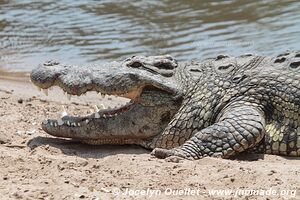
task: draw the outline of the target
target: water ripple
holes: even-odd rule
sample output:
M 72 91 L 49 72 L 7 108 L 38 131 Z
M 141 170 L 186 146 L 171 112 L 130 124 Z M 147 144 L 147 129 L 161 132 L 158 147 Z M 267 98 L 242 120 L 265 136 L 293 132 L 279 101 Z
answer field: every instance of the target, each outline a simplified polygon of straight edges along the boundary
M 0 67 L 15 71 L 29 71 L 39 63 L 49 59 L 55 59 L 74 64 L 88 64 L 105 62 L 136 54 L 171 54 L 180 60 L 201 59 L 223 53 L 236 55 L 248 52 L 255 52 L 259 54 L 275 54 L 288 49 L 300 49 L 300 14 L 299 10 L 300 2 L 292 1 L 244 1 L 240 0 L 220 1 L 206 1 L 188 0 L 183 2 L 178 0 L 149 1 L 145 0 L 122 1 L 112 0 L 94 1 L 90 0 L 76 1 L 67 0 L 59 1 L 50 0 L 42 1 L 23 0 L 21 1 L 0 1 Z

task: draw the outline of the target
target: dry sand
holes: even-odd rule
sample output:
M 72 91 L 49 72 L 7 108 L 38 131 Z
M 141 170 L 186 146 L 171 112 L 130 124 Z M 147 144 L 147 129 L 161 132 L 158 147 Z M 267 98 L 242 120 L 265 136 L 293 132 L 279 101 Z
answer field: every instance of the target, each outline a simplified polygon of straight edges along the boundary
M 136 146 L 94 146 L 84 145 L 73 141 L 55 138 L 48 135 L 40 129 L 40 124 L 46 117 L 57 117 L 62 104 L 66 104 L 71 114 L 87 114 L 94 102 L 117 105 L 118 101 L 104 99 L 94 94 L 84 99 L 74 99 L 71 104 L 62 98 L 62 94 L 56 91 L 50 92 L 50 96 L 46 97 L 38 92 L 29 82 L 24 82 L 8 80 L 0 80 L 0 133 L 0 179 L 0 199 L 300 199 L 300 159 L 270 155 L 263 155 L 245 154 L 231 160 L 207 158 L 196 161 L 181 160 L 177 163 L 166 160 L 157 159 L 151 156 L 148 151 Z M 212 190 L 225 190 L 229 193 L 232 189 L 233 195 L 211 195 Z M 247 195 L 250 189 L 260 193 L 264 192 L 268 195 Z M 233 196 L 235 192 L 240 193 L 237 197 Z M 270 191 L 278 193 L 270 196 Z M 125 193 L 130 190 L 130 195 Z

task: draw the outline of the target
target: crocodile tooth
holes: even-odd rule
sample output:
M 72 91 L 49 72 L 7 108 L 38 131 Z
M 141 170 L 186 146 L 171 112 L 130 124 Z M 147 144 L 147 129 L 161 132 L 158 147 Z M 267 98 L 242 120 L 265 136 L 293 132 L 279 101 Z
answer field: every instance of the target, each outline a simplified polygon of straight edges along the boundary
M 106 109 L 105 105 L 104 104 L 100 104 L 100 105 L 102 109 Z
M 48 95 L 48 89 L 43 89 L 42 91 L 47 97 Z
M 89 120 L 87 119 L 85 121 L 87 125 L 89 122 Z
M 76 127 L 78 125 L 75 123 L 76 122 L 72 123 L 72 126 Z
M 71 95 L 69 94 L 67 94 L 67 98 L 70 102 L 71 98 Z
M 101 94 L 101 97 L 104 98 L 105 98 L 106 95 L 105 94 Z
M 53 122 L 50 122 L 50 126 L 53 126 L 54 125 Z
M 107 117 L 104 113 L 103 116 L 105 119 Z
M 71 126 L 71 125 L 70 121 L 67 121 L 67 125 L 70 126 Z
M 57 120 L 58 125 L 60 126 L 64 124 L 63 120 L 62 119 L 58 119 L 60 120 Z
M 82 125 L 79 123 L 77 123 L 77 126 L 80 127 Z
M 68 115 L 68 114 L 64 106 L 62 106 L 63 111 L 61 115 L 63 117 Z
M 55 128 L 56 126 L 57 128 L 58 124 L 54 122 L 53 124 Z
M 99 113 L 99 109 L 97 105 L 94 105 L 94 107 L 97 113 L 98 111 Z
M 95 114 L 95 118 L 100 118 L 100 115 L 97 111 Z

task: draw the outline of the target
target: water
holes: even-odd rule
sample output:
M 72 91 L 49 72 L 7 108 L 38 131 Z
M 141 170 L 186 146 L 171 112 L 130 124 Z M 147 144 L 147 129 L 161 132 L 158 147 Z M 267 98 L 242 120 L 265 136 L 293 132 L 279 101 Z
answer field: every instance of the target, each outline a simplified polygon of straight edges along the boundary
M 128 1 L 122 0 L 82 1 L 64 0 L 59 1 L 53 0 L 36 1 L 32 0 L 0 0 L 0 67 L 12 71 L 18 71 L 27 72 L 45 60 L 54 59 L 67 63 L 80 65 L 84 64 L 101 63 L 137 54 L 153 55 L 158 54 L 170 54 L 179 60 L 201 59 L 221 53 L 236 55 L 252 52 L 267 55 L 277 54 L 288 49 L 293 50 L 300 50 L 300 2 L 294 1 L 251 1 L 235 0 L 227 1 L 169 0 L 134 0 Z

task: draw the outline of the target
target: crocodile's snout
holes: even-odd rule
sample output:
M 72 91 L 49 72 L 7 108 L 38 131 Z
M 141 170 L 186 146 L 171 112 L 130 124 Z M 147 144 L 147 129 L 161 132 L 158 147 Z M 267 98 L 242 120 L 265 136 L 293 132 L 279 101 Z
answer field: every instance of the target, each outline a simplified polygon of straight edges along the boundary
M 63 67 L 59 65 L 59 62 L 55 61 L 48 61 L 44 63 L 39 65 L 38 67 L 32 70 L 30 77 L 32 82 L 36 85 L 41 88 L 46 89 L 54 85 L 57 78 L 63 73 L 64 69 Z
M 158 56 L 153 58 L 137 57 L 133 57 L 132 59 L 118 62 L 107 63 L 102 65 L 82 66 L 77 66 L 65 65 L 55 61 L 49 61 L 40 65 L 31 72 L 31 79 L 34 84 L 43 89 L 47 89 L 53 86 L 58 86 L 71 95 L 80 95 L 89 91 L 95 91 L 107 94 L 112 94 L 121 95 L 133 92 L 141 89 L 147 86 L 151 86 L 172 93 L 177 92 L 176 84 L 173 80 L 174 69 L 177 67 L 177 63 L 168 57 Z

